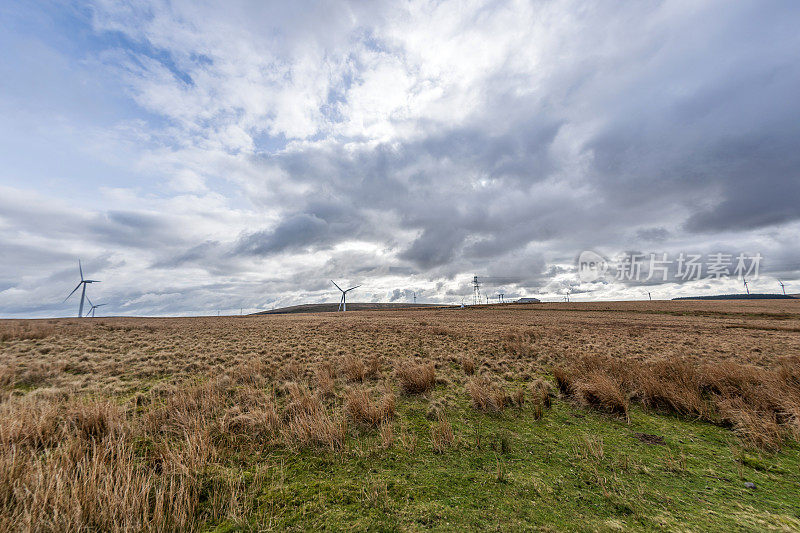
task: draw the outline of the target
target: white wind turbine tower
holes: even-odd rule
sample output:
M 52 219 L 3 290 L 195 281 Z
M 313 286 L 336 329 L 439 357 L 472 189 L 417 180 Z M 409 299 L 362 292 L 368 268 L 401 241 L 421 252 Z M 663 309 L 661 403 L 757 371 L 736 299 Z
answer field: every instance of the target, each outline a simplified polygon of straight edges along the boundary
M 101 282 L 97 280 L 88 280 L 84 279 L 82 271 L 82 265 L 79 259 L 79 269 L 81 280 L 74 290 L 65 298 L 64 302 L 66 302 L 78 289 L 82 287 L 82 290 L 80 303 L 78 317 L 83 317 L 84 301 L 86 297 L 86 284 Z
M 750 294 L 747 280 L 744 277 L 743 279 L 743 283 L 745 288 L 748 295 Z
M 86 298 L 91 307 L 89 311 L 88 310 L 85 316 L 87 317 L 91 314 L 92 318 L 96 317 L 95 316 L 95 310 L 100 307 L 103 306 L 108 305 L 104 303 L 96 305 L 92 303 L 88 296 Z
M 778 280 L 779 283 L 782 289 L 783 293 L 783 295 L 786 295 L 785 288 L 785 287 L 784 283 L 780 280 Z
M 341 289 L 332 279 L 331 281 L 336 287 L 336 288 L 342 292 L 341 300 L 340 301 L 338 310 L 345 312 L 346 310 L 346 293 L 361 286 L 359 285 L 355 286 L 345 290 Z

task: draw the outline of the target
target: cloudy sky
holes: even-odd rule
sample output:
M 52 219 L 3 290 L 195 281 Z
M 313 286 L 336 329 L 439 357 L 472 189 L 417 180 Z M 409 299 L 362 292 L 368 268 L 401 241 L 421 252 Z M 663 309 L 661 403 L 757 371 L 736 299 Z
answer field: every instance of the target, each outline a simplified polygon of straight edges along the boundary
M 403 301 L 456 302 L 471 295 L 471 276 L 483 276 L 487 292 L 555 300 L 572 291 L 574 300 L 646 298 L 741 291 L 736 279 L 636 283 L 606 279 L 584 282 L 576 275 L 576 256 L 588 249 L 610 258 L 622 253 L 762 254 L 760 277 L 750 289 L 775 293 L 782 278 L 791 292 L 800 292 L 800 6 L 795 1 L 693 0 L 589 3 L 581 1 L 236 2 L 35 2 L 10 0 L 0 6 L 0 316 L 61 316 L 77 312 L 77 298 L 61 303 L 78 280 L 78 258 L 89 276 L 103 281 L 88 292 L 107 314 L 187 315 L 237 312 L 338 299 L 330 278 L 364 286 L 352 296 L 354 301 Z

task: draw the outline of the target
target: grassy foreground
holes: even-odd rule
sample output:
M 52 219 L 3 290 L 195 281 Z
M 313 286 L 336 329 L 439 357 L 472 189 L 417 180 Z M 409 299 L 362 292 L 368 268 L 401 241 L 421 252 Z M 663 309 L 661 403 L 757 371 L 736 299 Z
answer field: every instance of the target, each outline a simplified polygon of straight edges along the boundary
M 299 530 L 316 529 L 401 530 L 524 530 L 696 530 L 715 531 L 800 530 L 800 451 L 795 444 L 774 455 L 743 449 L 730 431 L 710 424 L 632 410 L 630 423 L 558 400 L 538 421 L 529 409 L 509 409 L 498 415 L 481 414 L 465 404 L 452 411 L 453 444 L 440 452 L 433 449 L 431 428 L 438 423 L 426 420 L 427 401 L 410 401 L 398 410 L 397 442 L 387 449 L 365 434 L 344 453 L 275 450 L 256 457 L 245 457 L 212 475 L 241 476 L 252 485 L 252 508 L 245 511 L 246 519 L 207 524 L 210 530 L 229 531 L 266 528 Z M 745 488 L 745 482 L 755 483 L 756 489 Z
M 504 306 L 462 310 L 433 309 L 215 318 L 0 321 L 0 531 L 251 531 L 360 530 L 383 531 L 453 530 L 632 531 L 800 531 L 800 302 L 665 302 Z

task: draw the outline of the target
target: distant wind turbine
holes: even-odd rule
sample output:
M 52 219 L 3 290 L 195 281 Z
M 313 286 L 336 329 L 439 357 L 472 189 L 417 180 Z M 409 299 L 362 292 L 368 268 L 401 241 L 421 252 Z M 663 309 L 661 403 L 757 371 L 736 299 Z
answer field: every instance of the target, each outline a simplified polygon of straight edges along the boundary
M 785 287 L 784 283 L 780 280 L 778 280 L 783 292 L 783 295 L 786 295 L 785 288 Z
M 95 316 L 95 310 L 100 307 L 108 304 L 100 304 L 96 305 L 92 303 L 88 296 L 86 298 L 91 307 L 89 311 L 88 310 L 85 316 L 87 317 L 91 314 L 92 318 L 96 317 Z
M 336 284 L 332 279 L 331 281 L 336 287 L 336 288 L 342 292 L 341 300 L 340 301 L 338 310 L 344 312 L 346 311 L 346 293 L 359 287 L 360 285 L 352 287 L 348 289 L 344 290 Z
M 743 279 L 743 283 L 745 288 L 748 295 L 750 294 L 747 280 L 744 277 Z
M 88 280 L 84 279 L 82 269 L 82 265 L 79 259 L 79 269 L 81 280 L 74 290 L 65 298 L 64 302 L 66 302 L 78 289 L 82 287 L 82 290 L 80 303 L 78 317 L 83 317 L 84 301 L 86 297 L 86 284 L 101 282 L 97 280 Z

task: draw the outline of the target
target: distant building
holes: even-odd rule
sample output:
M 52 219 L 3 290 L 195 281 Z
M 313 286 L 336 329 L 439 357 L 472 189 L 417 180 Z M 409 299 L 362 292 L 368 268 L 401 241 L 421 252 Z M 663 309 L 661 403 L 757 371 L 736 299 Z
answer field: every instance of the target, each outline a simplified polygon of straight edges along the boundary
M 525 297 L 527 298 L 521 298 L 516 301 L 516 303 L 526 303 L 524 304 L 533 303 L 540 303 L 540 299 L 529 297 Z

